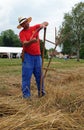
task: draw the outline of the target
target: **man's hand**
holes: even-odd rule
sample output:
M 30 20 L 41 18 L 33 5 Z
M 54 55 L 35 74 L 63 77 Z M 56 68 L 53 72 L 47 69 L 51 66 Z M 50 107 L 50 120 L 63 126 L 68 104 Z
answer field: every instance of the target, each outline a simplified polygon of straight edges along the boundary
M 44 21 L 46 22 L 43 22 L 40 26 L 40 27 L 45 28 L 48 26 L 48 22 Z
M 37 42 L 39 40 L 36 38 L 34 38 L 29 41 L 31 42 L 34 43 L 32 42 Z
M 28 46 L 33 43 L 37 42 L 39 40 L 37 38 L 33 38 L 33 39 L 28 40 L 30 41 L 25 41 L 23 42 L 23 46 Z

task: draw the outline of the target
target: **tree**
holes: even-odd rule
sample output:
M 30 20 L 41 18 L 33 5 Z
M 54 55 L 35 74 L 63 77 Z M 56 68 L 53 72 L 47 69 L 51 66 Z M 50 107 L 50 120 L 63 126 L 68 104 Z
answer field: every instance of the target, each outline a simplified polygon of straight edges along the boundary
M 74 53 L 76 53 L 77 57 L 77 61 L 79 61 L 79 56 L 80 58 L 79 54 L 81 46 L 84 42 L 84 3 L 82 2 L 79 3 L 74 6 L 76 7 L 73 7 L 71 13 L 69 14 L 70 13 L 66 13 L 64 16 L 64 21 L 62 25 L 63 32 L 62 37 L 64 37 L 68 34 L 69 34 L 67 38 L 63 43 L 63 52 L 66 53 L 70 54 L 70 55 Z
M 80 54 L 80 58 L 83 59 L 84 59 L 84 44 L 81 45 Z
M 3 46 L 3 43 L 1 35 L 0 38 L 0 46 Z
M 2 42 L 1 40 L 2 44 L 0 44 L 1 46 L 5 46 L 9 47 L 7 46 L 13 47 L 17 47 L 21 46 L 18 36 L 15 34 L 13 30 L 9 29 L 10 30 L 2 31 L 1 33 L 1 37 L 0 35 Z

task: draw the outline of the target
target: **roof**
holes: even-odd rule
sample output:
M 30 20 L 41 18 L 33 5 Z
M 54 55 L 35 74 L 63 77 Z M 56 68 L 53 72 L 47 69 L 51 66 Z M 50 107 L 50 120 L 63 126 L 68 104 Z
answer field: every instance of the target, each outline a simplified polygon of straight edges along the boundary
M 0 47 L 0 53 L 21 53 L 22 51 L 22 47 Z

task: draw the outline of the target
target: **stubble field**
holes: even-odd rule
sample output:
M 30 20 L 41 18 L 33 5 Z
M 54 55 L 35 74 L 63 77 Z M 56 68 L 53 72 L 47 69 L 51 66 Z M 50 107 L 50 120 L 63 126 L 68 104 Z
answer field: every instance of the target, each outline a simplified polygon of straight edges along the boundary
M 38 98 L 37 93 L 36 83 L 34 78 L 32 75 L 31 86 L 31 91 L 32 97 L 31 95 L 31 100 L 26 100 L 22 98 L 21 85 L 21 59 L 0 59 L 0 130 L 84 130 L 84 60 L 80 60 L 80 62 L 78 62 L 74 59 L 75 60 L 69 59 L 70 60 L 58 59 L 52 60 L 50 67 L 52 69 L 49 69 L 45 78 L 45 84 L 46 96 L 42 97 L 43 98 Z M 48 64 L 48 60 L 45 60 L 44 65 L 45 68 Z M 44 72 L 45 74 L 45 70 L 44 68 Z

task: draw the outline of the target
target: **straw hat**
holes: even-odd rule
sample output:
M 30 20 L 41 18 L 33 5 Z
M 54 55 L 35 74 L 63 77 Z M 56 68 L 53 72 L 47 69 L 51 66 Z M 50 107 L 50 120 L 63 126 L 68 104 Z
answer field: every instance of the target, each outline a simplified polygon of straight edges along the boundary
M 22 26 L 20 25 L 26 21 L 29 23 L 33 20 L 32 19 L 31 17 L 27 18 L 23 17 L 19 17 L 18 19 L 19 25 L 17 27 L 19 30 Z

